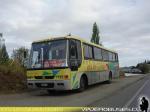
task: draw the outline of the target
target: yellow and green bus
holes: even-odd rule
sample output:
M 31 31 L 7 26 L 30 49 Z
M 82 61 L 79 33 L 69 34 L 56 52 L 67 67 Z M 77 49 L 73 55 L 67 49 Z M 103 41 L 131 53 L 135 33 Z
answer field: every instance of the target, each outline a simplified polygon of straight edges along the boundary
M 81 91 L 85 90 L 89 85 L 95 84 L 100 82 L 105 81 L 111 82 L 112 79 L 119 76 L 119 70 L 118 55 L 115 51 L 104 48 L 103 46 L 97 45 L 93 43 L 88 42 L 76 36 L 65 36 L 63 37 L 51 38 L 43 40 L 33 42 L 32 44 L 30 56 L 29 60 L 29 64 L 27 72 L 27 84 L 29 88 L 38 89 L 44 89 L 49 91 L 54 90 L 72 90 L 77 89 Z

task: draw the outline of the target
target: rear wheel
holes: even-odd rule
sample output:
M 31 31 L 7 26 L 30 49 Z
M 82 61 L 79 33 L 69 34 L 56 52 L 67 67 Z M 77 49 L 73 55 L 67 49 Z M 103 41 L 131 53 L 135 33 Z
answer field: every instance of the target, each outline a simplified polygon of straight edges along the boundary
M 87 86 L 87 83 L 85 82 L 87 82 L 85 77 L 82 76 L 80 80 L 80 85 L 79 92 L 81 92 L 85 90 Z
M 109 73 L 109 78 L 107 82 L 110 84 L 112 81 L 112 72 Z

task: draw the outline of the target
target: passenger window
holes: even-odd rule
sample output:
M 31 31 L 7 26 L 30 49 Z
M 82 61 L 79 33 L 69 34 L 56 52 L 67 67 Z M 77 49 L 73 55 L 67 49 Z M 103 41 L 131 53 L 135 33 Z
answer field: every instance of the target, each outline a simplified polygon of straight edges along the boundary
M 115 57 L 115 61 L 118 61 L 118 54 L 116 52 Z
M 102 53 L 100 48 L 94 47 L 94 59 L 98 59 L 98 60 L 102 59 Z
M 89 50 L 89 58 L 93 59 L 91 58 L 93 58 L 92 47 L 90 46 L 88 46 Z
M 90 46 L 86 44 L 83 45 L 84 49 L 84 58 L 87 59 L 93 59 L 93 53 L 92 46 Z
M 83 47 L 84 45 L 84 57 L 87 58 L 89 57 L 88 46 L 84 44 Z
M 113 57 L 112 52 L 109 52 L 109 61 L 113 61 Z
M 108 52 L 109 51 L 103 50 L 102 51 L 103 60 L 106 61 L 109 59 Z
M 81 42 L 77 40 L 76 39 L 77 49 L 77 56 L 79 60 L 82 60 L 82 53 L 81 46 Z
M 115 61 L 115 54 L 113 52 L 113 61 Z

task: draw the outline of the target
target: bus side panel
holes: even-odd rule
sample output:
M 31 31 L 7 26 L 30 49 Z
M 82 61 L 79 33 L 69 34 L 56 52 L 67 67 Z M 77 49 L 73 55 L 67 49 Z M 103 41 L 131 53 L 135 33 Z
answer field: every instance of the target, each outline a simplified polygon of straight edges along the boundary
M 78 71 L 71 71 L 71 88 L 74 89 L 78 89 L 80 86 L 80 80 L 81 76 L 85 73 L 84 72 Z
M 88 81 L 88 85 L 89 85 L 100 82 L 108 80 L 109 76 L 109 73 L 108 62 L 104 62 L 91 60 L 84 60 L 80 68 L 79 67 L 79 72 L 81 72 L 87 75 Z
M 116 77 L 118 77 L 118 62 L 107 62 L 101 61 L 87 60 L 83 60 L 82 64 L 81 65 L 78 70 L 79 71 L 71 71 L 71 85 L 72 89 L 78 89 L 80 85 L 80 79 L 83 74 L 85 74 L 87 77 L 88 81 L 88 85 L 90 85 L 101 82 L 109 80 L 109 74 L 111 70 L 113 78 Z
M 115 78 L 119 77 L 119 66 L 118 62 L 109 62 L 108 66 L 109 64 L 109 69 L 112 73 L 112 77 Z

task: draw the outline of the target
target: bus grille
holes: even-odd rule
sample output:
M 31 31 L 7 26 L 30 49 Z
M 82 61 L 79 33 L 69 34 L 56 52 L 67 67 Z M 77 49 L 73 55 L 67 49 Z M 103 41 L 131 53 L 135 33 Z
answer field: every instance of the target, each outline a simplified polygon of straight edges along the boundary
M 43 86 L 43 83 L 35 83 L 36 86 L 40 88 L 54 88 L 54 83 L 46 83 L 46 86 Z

